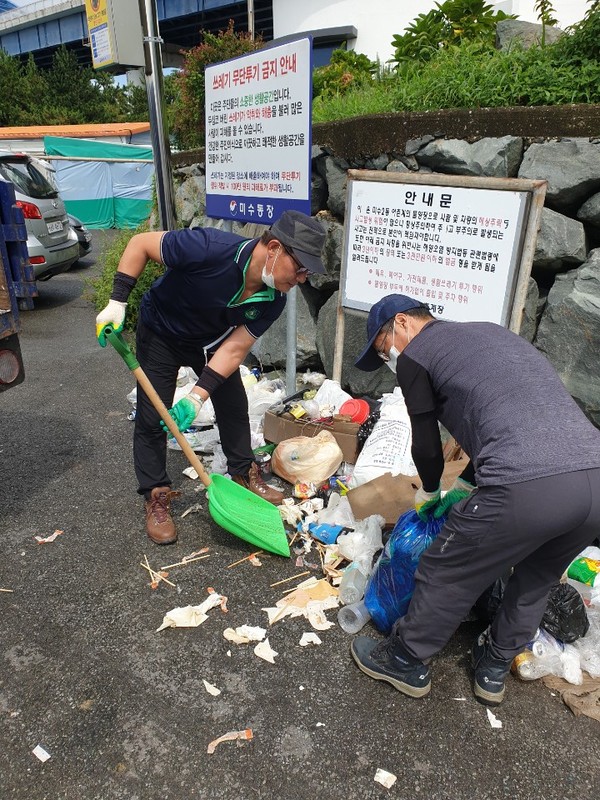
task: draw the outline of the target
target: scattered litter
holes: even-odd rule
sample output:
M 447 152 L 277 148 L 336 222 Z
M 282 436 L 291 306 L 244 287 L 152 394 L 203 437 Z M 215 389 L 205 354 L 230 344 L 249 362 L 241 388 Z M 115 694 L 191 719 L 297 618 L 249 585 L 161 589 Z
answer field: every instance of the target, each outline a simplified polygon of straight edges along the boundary
M 227 566 L 228 569 L 238 565 L 246 561 L 253 563 L 253 559 L 257 559 L 255 560 L 258 561 L 258 565 L 262 565 L 261 564 L 257 557 L 259 555 L 264 555 L 263 551 L 259 550 L 243 558 L 238 560 Z
M 258 556 L 253 554 L 249 559 L 249 563 L 256 567 L 261 567 L 262 563 L 258 557 Z
M 241 731 L 234 731 L 226 733 L 214 740 L 210 742 L 207 748 L 207 754 L 213 754 L 216 748 L 221 742 L 239 740 L 251 740 L 253 737 L 252 729 L 246 729 Z
M 317 722 L 316 725 L 316 727 L 325 727 L 325 723 L 319 722 Z
M 306 575 L 310 574 L 308 570 L 303 572 L 292 576 L 269 585 L 271 589 L 277 586 L 290 581 Z
M 39 544 L 48 543 L 54 542 L 58 536 L 62 535 L 65 531 L 56 529 L 54 533 L 44 538 L 36 535 L 34 538 Z
M 14 591 L 14 590 L 7 588 L 0 588 L 0 592 L 9 593 L 13 593 Z
M 206 690 L 209 694 L 213 696 L 217 696 L 221 694 L 221 690 L 216 687 L 205 680 L 203 678 L 203 683 Z
M 197 472 L 194 467 L 190 466 L 182 470 L 182 474 L 186 475 L 188 477 L 193 480 L 197 480 L 199 476 Z M 185 513 L 189 513 L 189 510 L 185 512 Z
M 196 627 L 205 622 L 208 618 L 207 611 L 221 605 L 223 597 L 214 591 L 199 605 L 195 606 L 178 607 L 173 609 L 165 614 L 162 624 L 156 631 L 157 632 L 169 627 Z
M 195 561 L 210 557 L 206 554 L 209 549 L 210 548 L 206 547 L 201 550 L 195 552 L 183 558 L 178 562 L 161 567 L 161 570 L 165 570 L 170 569 L 175 567 L 184 566 Z
M 219 595 L 213 587 L 207 587 L 207 592 L 211 595 L 215 595 L 219 598 L 219 602 L 221 609 L 223 613 L 228 613 L 227 604 L 228 597 L 221 595 Z
M 397 780 L 397 776 L 378 767 L 374 777 L 374 781 L 379 783 L 388 789 L 392 787 Z
M 152 569 L 149 564 L 147 556 L 144 554 L 144 562 L 140 562 L 140 565 L 149 572 L 151 579 L 150 586 L 153 590 L 157 588 L 160 582 L 162 581 L 175 588 L 175 584 L 168 580 L 167 577 L 168 573 L 163 571 L 157 571 Z
M 339 594 L 337 589 L 333 587 L 324 579 L 317 580 L 315 577 L 311 577 L 290 591 L 287 596 L 279 600 L 274 607 L 261 609 L 268 614 L 269 625 L 271 625 L 287 616 L 295 617 L 304 616 L 316 630 L 324 630 L 334 625 L 325 619 L 323 612 L 339 606 Z
M 285 498 L 278 507 L 280 515 L 281 515 L 283 522 L 295 527 L 298 523 L 302 521 L 303 513 L 300 506 L 296 505 L 293 498 Z
M 259 642 L 263 640 L 267 633 L 266 629 L 256 626 L 254 627 L 246 625 L 242 625 L 235 629 L 231 628 L 225 629 L 223 633 L 224 638 L 227 640 L 237 644 L 244 644 L 253 641 Z
M 316 633 L 312 632 L 303 633 L 299 643 L 300 646 L 304 647 L 310 645 L 318 645 L 322 644 L 322 641 Z
M 464 697 L 455 697 L 454 700 L 459 701 L 466 701 L 466 698 Z
M 306 688 L 302 685 L 300 685 L 299 688 L 300 691 L 304 691 L 305 689 Z
M 226 652 L 226 656 L 231 658 L 232 657 L 232 653 L 231 650 L 229 650 Z
M 497 729 L 502 729 L 503 725 L 502 721 L 497 718 L 492 712 L 489 708 L 486 708 L 487 714 L 491 727 Z
M 181 514 L 181 518 L 183 518 L 187 516 L 187 515 L 191 513 L 195 513 L 201 511 L 203 507 L 201 503 L 195 503 L 188 508 Z
M 254 653 L 260 658 L 274 665 L 274 657 L 279 654 L 271 648 L 268 637 L 254 647 Z
M 38 745 L 33 749 L 32 754 L 34 755 L 43 763 L 51 758 L 51 755 L 40 745 Z

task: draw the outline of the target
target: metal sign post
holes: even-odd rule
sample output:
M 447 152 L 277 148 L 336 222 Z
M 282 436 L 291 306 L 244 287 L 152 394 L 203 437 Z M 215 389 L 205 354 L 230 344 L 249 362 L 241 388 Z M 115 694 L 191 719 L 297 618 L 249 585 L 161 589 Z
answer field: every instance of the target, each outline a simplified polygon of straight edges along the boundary
M 151 131 L 151 135 L 155 164 L 157 203 L 161 230 L 171 230 L 175 229 L 175 210 L 168 130 L 164 108 L 163 72 L 161 46 L 162 40 L 159 34 L 156 0 L 139 0 L 140 11 L 144 36 L 145 72 Z

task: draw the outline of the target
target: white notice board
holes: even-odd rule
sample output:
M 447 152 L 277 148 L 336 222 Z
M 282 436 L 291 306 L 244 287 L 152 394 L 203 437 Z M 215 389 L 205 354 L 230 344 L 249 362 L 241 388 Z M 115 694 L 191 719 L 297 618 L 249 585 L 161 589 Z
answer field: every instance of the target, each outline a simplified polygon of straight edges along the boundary
M 383 296 L 396 293 L 406 294 L 428 304 L 434 315 L 456 321 L 489 321 L 504 325 L 509 324 L 517 282 L 519 278 L 525 228 L 533 183 L 507 179 L 477 178 L 350 171 L 346 211 L 344 264 L 341 289 L 341 302 L 344 308 L 366 311 Z
M 311 37 L 303 37 L 207 67 L 205 71 L 206 123 L 206 199 L 207 214 L 213 217 L 271 224 L 286 210 L 297 210 L 310 215 L 311 169 L 312 43 Z

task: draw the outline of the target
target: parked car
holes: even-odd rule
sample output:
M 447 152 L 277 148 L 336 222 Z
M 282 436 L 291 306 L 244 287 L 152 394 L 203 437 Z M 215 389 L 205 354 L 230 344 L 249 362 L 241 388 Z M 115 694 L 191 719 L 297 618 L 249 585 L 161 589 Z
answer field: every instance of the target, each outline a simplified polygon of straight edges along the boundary
M 79 257 L 79 245 L 76 233 L 70 226 L 64 204 L 57 191 L 38 168 L 29 155 L 0 150 L 0 178 L 11 181 L 14 185 L 17 204 L 23 211 L 28 235 L 27 246 L 31 263 L 37 280 L 46 280 L 54 275 L 67 271 Z
M 76 217 L 70 214 L 68 214 L 69 223 L 77 237 L 79 248 L 79 258 L 86 256 L 90 251 L 92 247 L 92 236 L 90 231 L 86 227 L 83 222 Z

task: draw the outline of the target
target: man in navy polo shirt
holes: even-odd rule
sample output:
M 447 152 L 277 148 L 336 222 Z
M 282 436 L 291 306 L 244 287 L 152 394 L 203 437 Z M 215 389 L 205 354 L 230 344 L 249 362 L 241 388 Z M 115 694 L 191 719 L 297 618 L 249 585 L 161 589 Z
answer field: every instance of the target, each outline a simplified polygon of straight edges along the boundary
M 356 637 L 350 650 L 360 670 L 412 697 L 422 697 L 430 691 L 429 659 L 444 646 L 484 590 L 513 567 L 501 604 L 490 627 L 473 644 L 474 694 L 483 704 L 496 705 L 503 700 L 505 680 L 513 659 L 532 640 L 542 618 L 550 590 L 574 557 L 597 536 L 600 525 L 600 433 L 585 417 L 546 358 L 527 341 L 499 325 L 485 322 L 453 322 L 434 319 L 427 306 L 405 295 L 394 294 L 379 300 L 370 310 L 367 324 L 368 342 L 355 366 L 370 372 L 387 363 L 396 376 L 406 401 L 412 429 L 412 456 L 423 484 L 414 501 L 420 517 L 451 509 L 444 527 L 420 560 L 415 576 L 416 586 L 407 613 L 395 623 L 391 636 L 379 643 L 367 637 Z M 472 467 L 442 499 L 440 489 L 443 460 L 438 421 L 455 437 L 470 458 Z
M 149 259 L 164 264 L 167 270 L 142 297 L 136 340 L 136 357 L 166 406 L 172 405 L 178 370 L 183 365 L 190 365 L 200 377 L 192 391 L 169 410 L 181 431 L 187 430 L 209 395 L 213 403 L 223 449 L 232 479 L 272 503 L 281 503 L 282 494 L 264 484 L 251 450 L 247 397 L 238 370 L 255 341 L 273 324 L 285 307 L 286 293 L 314 272 L 326 272 L 320 257 L 326 234 L 318 221 L 297 211 L 286 211 L 260 239 L 248 239 L 210 227 L 138 234 L 132 237 L 121 258 L 108 305 L 95 319 L 98 342 L 105 347 L 104 327 L 110 323 L 117 332 L 123 328 L 128 296 Z M 154 543 L 165 544 L 175 542 L 177 537 L 169 506 L 174 495 L 166 468 L 166 435 L 158 414 L 138 385 L 134 440 L 134 464 L 140 492 L 145 498 L 147 534 Z

